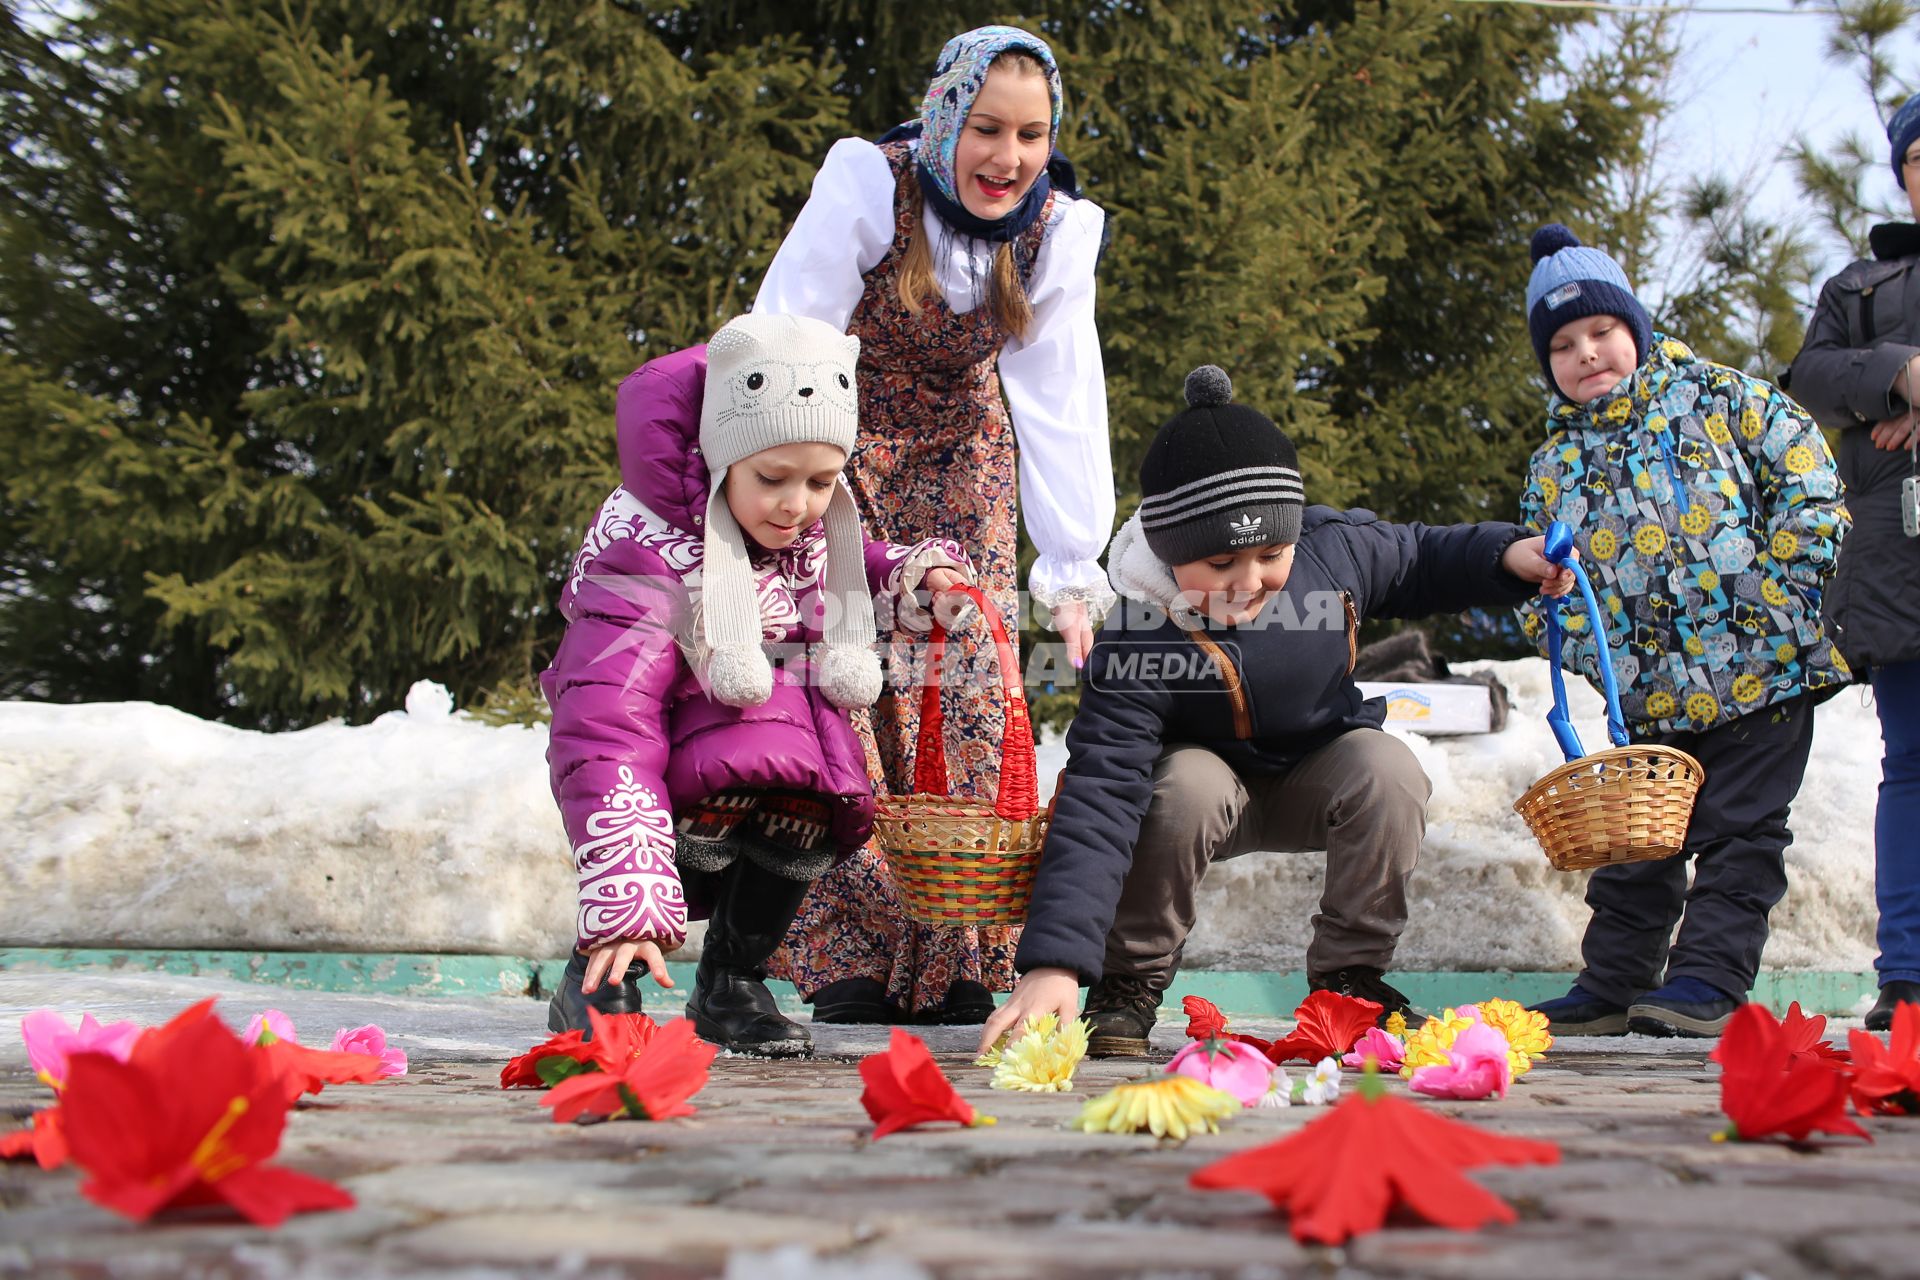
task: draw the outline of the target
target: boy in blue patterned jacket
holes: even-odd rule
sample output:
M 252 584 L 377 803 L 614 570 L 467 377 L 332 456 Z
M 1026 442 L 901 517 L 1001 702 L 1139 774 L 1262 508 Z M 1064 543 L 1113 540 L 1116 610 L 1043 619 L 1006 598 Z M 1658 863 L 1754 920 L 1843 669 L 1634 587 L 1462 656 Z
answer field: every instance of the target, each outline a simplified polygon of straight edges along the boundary
M 1813 420 L 1778 388 L 1705 359 L 1652 327 L 1618 263 L 1554 223 L 1534 234 L 1527 310 L 1530 336 L 1550 386 L 1546 440 L 1534 454 L 1521 504 L 1522 522 L 1541 531 L 1553 519 L 1569 523 L 1605 614 L 1604 628 L 1633 741 L 1673 746 L 1698 758 L 1705 772 L 1682 856 L 1596 869 L 1585 896 L 1592 913 L 1582 946 L 1583 968 L 1568 995 L 1537 1006 L 1558 1034 L 1716 1036 L 1752 987 L 1768 932 L 1768 911 L 1786 892 L 1787 818 L 1811 749 L 1814 704 L 1853 678 L 1820 622 L 1820 597 L 1848 523 L 1834 460 Z M 1598 687 L 1600 654 L 1585 606 L 1574 599 L 1565 610 L 1566 663 Z M 1545 636 L 1541 603 L 1521 605 L 1523 627 L 1537 643 Z

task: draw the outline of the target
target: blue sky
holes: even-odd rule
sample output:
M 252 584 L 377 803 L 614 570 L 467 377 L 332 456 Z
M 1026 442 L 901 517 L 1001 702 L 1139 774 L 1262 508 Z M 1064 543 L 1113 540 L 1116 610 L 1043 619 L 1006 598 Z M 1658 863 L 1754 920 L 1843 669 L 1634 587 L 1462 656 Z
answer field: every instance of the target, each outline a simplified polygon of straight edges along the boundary
M 1804 222 L 1827 259 L 1827 273 L 1845 264 L 1844 247 L 1819 235 L 1780 152 L 1800 133 L 1823 145 L 1851 133 L 1870 141 L 1875 155 L 1886 155 L 1884 130 L 1852 65 L 1833 62 L 1825 56 L 1833 24 L 1822 6 L 1812 5 L 1783 16 L 1691 12 L 1679 32 L 1684 52 L 1674 90 L 1679 105 L 1662 145 L 1662 162 L 1670 173 L 1688 173 L 1704 161 L 1726 174 L 1751 174 L 1758 184 L 1756 208 L 1782 221 Z M 1876 207 L 1910 217 L 1889 168 L 1870 173 L 1863 190 Z M 1894 49 L 1894 73 L 1909 86 L 1920 84 L 1920 43 L 1904 37 Z M 1757 7 L 1788 8 L 1788 0 L 1750 0 Z

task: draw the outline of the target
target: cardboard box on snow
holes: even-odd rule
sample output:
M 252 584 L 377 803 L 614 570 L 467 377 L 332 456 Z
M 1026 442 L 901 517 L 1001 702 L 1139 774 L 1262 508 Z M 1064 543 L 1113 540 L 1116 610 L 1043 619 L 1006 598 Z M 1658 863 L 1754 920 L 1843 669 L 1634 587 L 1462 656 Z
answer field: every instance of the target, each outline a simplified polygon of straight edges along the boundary
M 1364 698 L 1384 697 L 1387 704 L 1386 725 L 1429 735 L 1481 734 L 1489 731 L 1491 723 L 1490 693 L 1485 685 L 1471 683 L 1457 684 L 1380 682 L 1356 682 Z

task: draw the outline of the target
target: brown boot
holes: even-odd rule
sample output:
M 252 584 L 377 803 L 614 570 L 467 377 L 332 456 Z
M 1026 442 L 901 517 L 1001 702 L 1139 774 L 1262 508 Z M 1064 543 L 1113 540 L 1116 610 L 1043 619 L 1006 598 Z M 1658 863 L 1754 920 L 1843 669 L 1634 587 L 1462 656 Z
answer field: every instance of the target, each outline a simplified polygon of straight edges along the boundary
M 1147 1056 L 1150 1048 L 1150 1038 L 1162 993 L 1151 988 L 1143 981 L 1129 976 L 1115 975 L 1101 978 L 1090 988 L 1082 1015 L 1090 1024 L 1088 1056 L 1097 1058 Z

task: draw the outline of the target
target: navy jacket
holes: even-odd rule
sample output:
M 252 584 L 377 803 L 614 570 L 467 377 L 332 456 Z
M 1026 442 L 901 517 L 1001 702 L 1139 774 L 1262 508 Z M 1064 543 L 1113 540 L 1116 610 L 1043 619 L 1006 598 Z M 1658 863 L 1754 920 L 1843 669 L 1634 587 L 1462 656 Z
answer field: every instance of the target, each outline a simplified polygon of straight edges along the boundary
M 1402 618 L 1519 603 L 1536 589 L 1499 567 L 1504 550 L 1529 532 L 1518 525 L 1494 522 L 1440 528 L 1380 521 L 1370 511 L 1307 507 L 1289 581 L 1252 623 L 1230 628 L 1189 613 L 1168 612 L 1176 593 L 1170 570 L 1148 551 L 1135 517 L 1116 535 L 1108 564 L 1123 603 L 1106 621 L 1089 656 L 1079 709 L 1067 736 L 1069 753 L 1016 958 L 1017 970 L 1062 966 L 1090 984 L 1102 974 L 1104 946 L 1151 794 L 1154 766 L 1167 743 L 1204 745 L 1248 778 L 1281 773 L 1343 733 L 1384 723 L 1384 702 L 1364 699 L 1349 675 L 1357 654 L 1357 624 L 1369 617 Z

